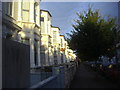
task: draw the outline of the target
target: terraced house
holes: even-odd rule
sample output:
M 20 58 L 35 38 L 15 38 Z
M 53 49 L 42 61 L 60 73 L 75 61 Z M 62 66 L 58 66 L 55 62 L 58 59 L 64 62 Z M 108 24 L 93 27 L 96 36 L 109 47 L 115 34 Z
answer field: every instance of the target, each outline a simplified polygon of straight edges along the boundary
M 70 61 L 74 61 L 76 59 L 76 55 L 72 52 L 74 51 L 70 49 L 66 40 L 65 41 L 65 36 L 64 35 L 60 35 L 60 47 L 61 61 L 63 63 L 69 63 Z
M 24 2 L 23 0 L 19 0 L 16 2 L 0 2 L 0 12 L 1 23 L 0 26 L 1 33 L 0 38 L 4 38 L 2 39 L 7 40 L 11 42 L 11 44 L 8 43 L 7 46 L 10 46 L 7 50 L 5 45 L 4 48 L 5 52 L 3 66 L 0 63 L 0 67 L 3 67 L 5 72 L 4 71 L 3 77 L 4 75 L 4 80 L 0 83 L 4 82 L 3 87 L 5 88 L 18 87 L 22 87 L 27 88 L 25 87 L 30 87 L 30 84 L 31 80 L 33 85 L 34 83 L 35 82 L 39 82 L 40 76 L 40 71 L 45 68 L 43 67 L 55 66 L 59 66 L 62 64 L 68 63 L 76 58 L 76 57 L 71 49 L 70 51 L 67 41 L 65 39 L 64 35 L 60 35 L 60 28 L 57 26 L 53 26 L 51 20 L 52 22 L 52 16 L 49 11 L 40 9 L 40 0 L 31 0 L 28 2 Z M 11 78 L 8 80 L 9 77 L 14 78 L 13 83 L 9 83 L 11 82 Z M 5 58 L 8 54 L 9 58 Z M 9 75 L 5 74 L 7 73 L 11 75 Z M 41 74 L 45 77 L 43 74 L 45 73 Z M 19 79 L 14 79 L 17 78 Z M 2 85 L 1 83 L 0 86 Z
M 67 57 L 65 51 L 67 50 L 66 46 L 67 47 L 65 42 L 65 38 L 64 35 L 60 35 L 60 49 L 61 59 L 61 63 L 66 63 L 67 61 Z
M 39 9 L 40 11 L 40 6 L 39 4 L 41 3 L 34 1 L 36 0 L 32 0 L 29 2 L 22 2 L 22 0 L 19 0 L 19 2 L 3 2 L 2 6 L 3 10 L 3 38 L 14 40 L 22 43 L 30 45 L 30 63 L 31 67 L 39 66 L 41 65 L 40 60 L 40 20 L 39 18 L 40 14 Z
M 40 16 L 41 20 L 41 61 L 43 66 L 48 66 L 53 64 L 52 59 L 53 61 L 53 50 L 52 41 L 53 37 L 52 36 L 51 21 L 52 15 L 48 12 L 50 11 L 44 10 L 40 10 L 41 12 L 41 18 Z
M 60 64 L 61 64 L 60 57 L 60 37 L 59 39 L 60 32 L 60 28 L 58 27 L 52 26 L 53 34 L 53 40 L 54 54 L 54 63 L 55 65 Z

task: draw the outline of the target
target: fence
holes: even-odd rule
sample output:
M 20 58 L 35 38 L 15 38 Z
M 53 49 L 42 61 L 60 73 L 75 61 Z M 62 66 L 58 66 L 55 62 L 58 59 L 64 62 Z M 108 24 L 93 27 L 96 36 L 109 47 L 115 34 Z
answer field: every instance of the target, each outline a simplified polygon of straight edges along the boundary
M 30 88 L 34 89 L 35 88 L 69 88 L 70 83 L 73 78 L 76 71 L 76 65 L 77 67 L 76 63 L 72 62 L 73 63 L 69 63 L 63 66 L 53 67 L 52 70 L 52 76 L 50 76 L 44 80 L 43 81 L 39 81 L 41 80 L 40 77 L 37 79 L 36 78 L 36 83 L 33 83 L 35 84 L 30 87 Z M 39 72 L 38 75 L 40 74 Z
M 35 69 L 30 72 L 30 47 L 27 45 L 22 44 L 17 42 L 4 39 L 2 41 L 2 47 L 3 45 L 2 52 L 2 88 L 29 88 L 27 87 L 34 88 L 62 88 L 69 87 L 70 83 L 73 78 L 74 74 L 76 70 L 76 63 L 74 62 L 66 64 L 62 66 L 50 67 L 46 67 L 45 71 L 39 71 L 42 69 Z
M 3 75 L 2 80 L 2 88 L 25 88 L 29 87 L 30 83 L 30 61 L 29 63 L 30 59 L 30 49 L 28 45 L 25 45 L 14 41 L 3 39 L 2 42 L 2 77 Z

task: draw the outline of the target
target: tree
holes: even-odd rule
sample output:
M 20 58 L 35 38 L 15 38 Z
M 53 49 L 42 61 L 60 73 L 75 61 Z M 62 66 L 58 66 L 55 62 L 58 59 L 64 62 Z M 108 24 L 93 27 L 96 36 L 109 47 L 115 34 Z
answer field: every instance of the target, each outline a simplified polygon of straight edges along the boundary
M 99 10 L 97 10 L 93 11 L 91 7 L 89 7 L 88 12 L 81 13 L 77 13 L 79 19 L 75 20 L 75 24 L 73 26 L 74 29 L 68 34 L 69 36 L 69 38 L 67 38 L 69 45 L 71 49 L 75 50 L 78 56 L 81 60 L 96 60 L 101 56 L 107 56 L 111 58 L 114 56 L 114 47 L 117 42 L 116 39 L 116 35 L 115 35 L 118 31 L 116 23 L 116 19 L 108 16 L 107 19 L 105 19 L 100 15 Z

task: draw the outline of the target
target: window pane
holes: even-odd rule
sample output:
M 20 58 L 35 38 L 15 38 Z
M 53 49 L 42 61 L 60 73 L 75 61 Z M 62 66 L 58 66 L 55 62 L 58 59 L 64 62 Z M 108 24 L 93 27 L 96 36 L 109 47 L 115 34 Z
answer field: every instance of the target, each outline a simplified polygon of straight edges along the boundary
M 7 3 L 8 7 L 9 8 L 5 8 L 7 9 L 7 14 L 12 16 L 12 2 L 9 2 Z
M 23 2 L 23 9 L 28 10 L 29 10 L 29 2 Z
M 12 17 L 12 1 L 10 4 L 10 13 L 9 13 Z
M 25 38 L 23 40 L 22 38 L 22 42 L 25 44 L 28 44 L 29 46 L 29 39 Z
M 44 65 L 45 65 L 45 52 L 41 52 L 40 56 L 41 54 L 41 64 Z
M 57 38 L 57 32 L 53 32 L 53 42 L 54 42 L 58 41 L 56 40 Z
M 44 22 L 44 18 L 42 17 L 39 19 Z
M 44 22 L 41 22 L 41 33 L 45 33 L 44 24 Z
M 22 13 L 23 15 L 22 16 L 23 20 L 28 21 L 29 19 L 29 12 L 27 11 L 23 11 Z

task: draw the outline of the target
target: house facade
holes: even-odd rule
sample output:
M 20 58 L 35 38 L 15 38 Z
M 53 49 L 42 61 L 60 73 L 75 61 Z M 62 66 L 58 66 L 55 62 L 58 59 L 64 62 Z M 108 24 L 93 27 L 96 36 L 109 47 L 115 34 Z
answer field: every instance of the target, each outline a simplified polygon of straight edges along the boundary
M 9 39 L 20 42 L 20 43 L 24 43 L 25 44 L 30 45 L 30 65 L 31 65 L 30 67 L 32 68 L 37 66 L 41 66 L 40 59 L 40 19 L 39 21 L 40 11 L 39 13 L 40 8 L 39 1 L 36 2 L 35 0 L 31 0 L 30 2 L 22 2 L 22 0 L 17 1 L 19 2 L 3 2 L 2 5 L 2 11 L 3 9 L 2 13 L 3 17 L 2 20 L 3 24 L 2 26 L 3 30 L 2 34 L 3 38 Z
M 53 57 L 53 45 L 52 47 L 53 39 L 52 34 L 51 23 L 51 19 L 52 17 L 50 13 L 49 12 L 49 11 L 44 10 L 40 10 L 41 12 L 41 61 L 43 66 L 46 66 L 53 65 L 53 61 L 52 63 Z
M 66 48 L 67 50 L 66 45 L 64 35 L 60 35 L 59 38 L 60 36 L 60 49 L 61 59 L 61 63 L 66 63 L 67 60 L 66 55 Z
M 19 0 L 18 2 L 2 2 L 2 12 L 1 10 L 2 16 L 2 35 L 0 35 L 4 38 L 12 40 L 29 45 L 30 45 L 30 67 L 33 68 L 37 67 L 46 66 L 57 65 L 69 62 L 70 61 L 69 58 L 70 58 L 69 53 L 69 49 L 68 44 L 64 37 L 64 35 L 60 35 L 60 28 L 55 26 L 52 26 L 51 19 L 52 21 L 52 16 L 49 11 L 45 10 L 40 10 L 40 0 L 32 0 L 28 2 L 23 2 L 23 0 Z
M 61 64 L 60 57 L 60 36 L 59 38 L 60 32 L 60 28 L 58 27 L 52 26 L 53 36 L 53 42 L 54 52 L 54 56 L 53 54 L 54 58 L 54 63 L 55 65 L 60 64 Z

